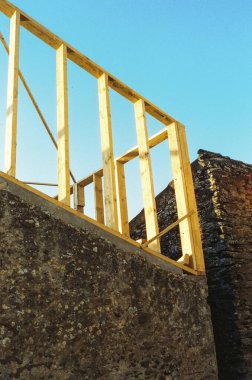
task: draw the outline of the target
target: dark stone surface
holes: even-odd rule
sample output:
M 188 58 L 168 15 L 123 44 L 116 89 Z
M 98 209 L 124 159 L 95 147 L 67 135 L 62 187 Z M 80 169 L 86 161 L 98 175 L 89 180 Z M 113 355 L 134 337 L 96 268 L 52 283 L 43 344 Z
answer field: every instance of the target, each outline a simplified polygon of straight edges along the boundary
M 161 380 L 176 379 L 216 379 L 216 362 L 209 308 L 206 301 L 207 287 L 204 277 L 195 277 L 159 267 L 140 255 L 133 246 L 109 237 L 97 228 L 92 231 L 88 225 L 78 228 L 74 218 L 65 210 L 60 217 L 56 217 L 57 212 L 43 200 L 43 207 L 23 190 L 8 188 L 0 190 L 0 212 L 1 306 L 0 376 L 1 380 L 16 379 L 61 379 L 157 379 Z M 73 221 L 72 225 L 65 220 Z
M 209 291 L 209 302 L 211 309 L 220 379 L 252 379 L 252 232 L 252 166 L 217 154 L 201 150 L 197 161 L 192 164 L 192 168 L 201 227 L 206 266 Z M 160 231 L 177 219 L 174 191 L 170 185 L 156 197 Z M 174 229 L 163 237 L 161 241 L 162 250 L 167 256 L 177 259 L 181 256 L 181 250 L 178 229 Z M 142 211 L 131 223 L 131 235 L 135 238 L 145 238 L 144 215 Z
M 212 202 L 209 206 L 210 213 L 214 218 L 208 216 L 202 203 L 201 219 L 205 221 L 203 229 L 207 274 L 209 290 L 209 303 L 211 307 L 212 317 L 220 379 L 252 379 L 252 240 L 252 165 L 248 165 L 217 154 L 212 154 L 208 152 L 199 151 L 199 163 L 206 179 L 199 178 L 198 188 L 203 187 L 203 180 L 208 190 L 208 196 Z

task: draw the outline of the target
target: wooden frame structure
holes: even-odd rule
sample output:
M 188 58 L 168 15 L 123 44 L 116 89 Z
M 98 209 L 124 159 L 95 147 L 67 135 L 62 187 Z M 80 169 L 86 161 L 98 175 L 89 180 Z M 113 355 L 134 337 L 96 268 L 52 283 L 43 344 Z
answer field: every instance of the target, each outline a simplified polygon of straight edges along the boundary
M 12 177 L 16 177 L 16 146 L 17 124 L 18 90 L 18 78 L 19 76 L 48 133 L 58 153 L 58 193 L 57 198 L 62 206 L 70 208 L 70 195 L 74 194 L 74 207 L 80 215 L 84 213 L 85 200 L 84 189 L 89 184 L 94 183 L 96 222 L 101 226 L 106 225 L 110 232 L 118 235 L 134 244 L 136 243 L 130 238 L 128 216 L 126 187 L 124 165 L 134 158 L 139 158 L 146 227 L 147 241 L 140 247 L 168 261 L 190 273 L 197 274 L 205 274 L 199 223 L 190 164 L 184 126 L 138 93 L 123 83 L 64 41 L 12 4 L 6 0 L 0 0 L 0 11 L 10 18 L 10 38 L 9 49 L 0 33 L 0 38 L 9 56 L 6 132 L 5 157 L 5 172 Z M 67 63 L 68 59 L 72 61 L 97 79 L 100 116 L 100 126 L 103 167 L 85 178 L 77 181 L 70 170 L 68 118 L 68 102 Z M 58 138 L 56 142 L 32 94 L 19 69 L 19 35 L 20 25 L 56 50 L 57 91 L 57 124 Z M 169 226 L 163 231 L 159 232 L 152 171 L 150 149 L 168 138 L 169 144 L 178 214 L 178 221 Z M 128 151 L 123 155 L 115 159 L 112 135 L 112 125 L 110 111 L 109 89 L 114 90 L 134 105 L 137 139 L 138 145 Z M 164 257 L 160 251 L 160 237 L 176 225 L 179 225 L 182 250 L 182 257 L 179 263 Z M 165 129 L 149 138 L 146 119 L 146 112 L 165 125 Z M 70 176 L 74 183 L 70 185 Z

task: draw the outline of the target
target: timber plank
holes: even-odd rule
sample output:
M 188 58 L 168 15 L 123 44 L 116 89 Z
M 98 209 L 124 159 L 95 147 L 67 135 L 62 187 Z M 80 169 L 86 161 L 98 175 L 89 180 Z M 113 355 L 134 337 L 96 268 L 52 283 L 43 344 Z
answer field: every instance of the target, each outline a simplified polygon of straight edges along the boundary
M 112 132 L 110 109 L 109 93 L 108 82 L 108 78 L 106 74 L 102 74 L 98 81 L 98 92 L 99 104 L 101 145 L 102 149 L 103 166 L 104 188 L 105 209 L 106 221 L 106 225 L 118 231 L 117 199 L 116 196 L 115 167 L 114 160 Z
M 151 239 L 159 233 L 157 217 L 156 203 L 155 199 L 153 179 L 151 161 L 149 149 L 149 145 L 148 134 L 147 130 L 145 108 L 144 101 L 140 99 L 140 100 L 136 102 L 134 106 L 135 110 L 135 115 L 137 135 L 139 151 L 140 170 L 144 208 L 146 227 L 147 240 Z M 160 244 L 159 237 L 150 243 L 150 248 L 160 252 Z
M 66 205 L 70 205 L 70 180 L 69 157 L 69 142 L 68 119 L 68 101 L 67 78 L 67 59 L 66 48 L 63 44 L 56 50 L 56 55 L 57 99 L 57 120 L 58 142 L 57 144 L 58 148 L 58 200 L 66 204 Z
M 7 103 L 6 129 L 5 144 L 5 172 L 10 175 L 14 177 L 16 176 L 16 156 L 17 134 L 17 120 L 18 98 L 18 84 L 19 62 L 19 49 L 20 27 L 20 15 L 16 10 L 12 15 L 10 21 L 10 41 L 9 52 L 8 75 Z

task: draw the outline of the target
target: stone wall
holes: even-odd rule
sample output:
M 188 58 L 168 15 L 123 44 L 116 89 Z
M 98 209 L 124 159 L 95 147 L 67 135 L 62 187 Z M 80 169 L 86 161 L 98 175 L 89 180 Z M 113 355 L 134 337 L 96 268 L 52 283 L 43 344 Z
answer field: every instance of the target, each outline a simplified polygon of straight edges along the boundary
M 209 308 L 207 304 L 207 288 L 205 278 L 186 275 L 179 270 L 152 259 L 134 246 L 28 191 L 0 177 L 0 186 L 4 181 L 8 185 L 0 190 L 0 248 L 1 270 L 0 286 L 1 290 L 0 343 L 0 380 L 19 379 L 32 380 L 47 379 L 71 380 L 100 379 L 106 380 L 141 379 L 177 380 L 217 379 L 217 374 L 214 345 Z
M 219 379 L 252 379 L 252 237 L 252 166 L 220 155 L 201 150 L 197 161 L 192 164 L 192 168 L 201 227 L 206 266 L 209 291 L 209 302 L 211 309 L 217 356 L 219 375 Z M 156 197 L 160 230 L 175 221 L 177 217 L 173 188 L 170 185 Z M 173 230 L 162 238 L 161 243 L 162 249 L 165 254 L 175 259 L 180 258 L 181 250 L 178 228 Z M 144 215 L 142 211 L 131 223 L 131 235 L 135 238 L 145 238 Z

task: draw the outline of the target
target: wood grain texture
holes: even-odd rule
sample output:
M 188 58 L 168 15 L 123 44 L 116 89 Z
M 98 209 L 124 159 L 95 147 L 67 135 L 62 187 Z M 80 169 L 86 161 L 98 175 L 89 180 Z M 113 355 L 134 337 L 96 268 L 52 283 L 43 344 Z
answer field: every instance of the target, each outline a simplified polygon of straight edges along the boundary
M 98 222 L 104 224 L 104 215 L 103 198 L 103 194 L 102 177 L 96 174 L 93 174 L 94 192 L 95 213 L 95 217 Z
M 112 131 L 110 109 L 110 105 L 108 83 L 108 77 L 106 74 L 102 74 L 98 81 L 99 112 L 100 118 L 100 129 L 101 141 L 103 164 L 104 190 L 105 205 L 106 225 L 113 229 L 118 230 L 118 224 L 117 203 L 116 192 L 115 169 L 113 147 Z
M 7 103 L 6 129 L 5 144 L 5 172 L 10 175 L 14 177 L 16 176 L 16 156 L 17 134 L 17 120 L 18 98 L 18 83 L 19 61 L 19 47 L 20 25 L 20 15 L 16 10 L 11 17 L 10 22 L 10 33 L 9 52 L 8 75 Z
M 123 234 L 127 236 L 130 236 L 128 217 L 127 198 L 125 177 L 124 164 L 118 161 L 115 162 L 116 167 L 117 189 L 118 200 L 119 208 L 118 206 L 119 216 L 119 231 Z
M 140 99 L 134 104 L 135 112 L 136 128 L 137 134 L 140 166 L 140 170 L 142 189 L 144 208 L 146 227 L 147 240 L 150 240 L 154 236 L 158 235 L 159 231 L 158 226 L 156 204 L 154 190 L 153 178 L 151 160 L 150 156 L 148 136 L 146 120 L 145 107 L 144 103 L 142 99 Z M 150 243 L 150 248 L 160 252 L 160 242 L 158 238 Z
M 73 186 L 74 204 L 74 209 L 82 213 L 84 213 L 85 199 L 84 187 L 81 186 L 77 183 L 76 182 Z
M 69 142 L 68 119 L 68 100 L 67 77 L 67 61 L 66 46 L 62 45 L 56 50 L 57 72 L 57 112 L 58 150 L 58 200 L 70 206 L 70 180 L 69 157 Z
M 204 272 L 205 270 L 201 239 L 200 233 L 200 229 L 197 210 L 192 176 L 186 139 L 184 126 L 178 123 L 172 123 L 168 128 L 171 159 L 175 193 L 178 215 L 179 219 L 188 213 L 193 212 L 190 217 L 182 221 L 179 225 L 182 250 L 183 256 L 188 255 L 190 256 L 190 263 L 194 269 L 200 272 Z

